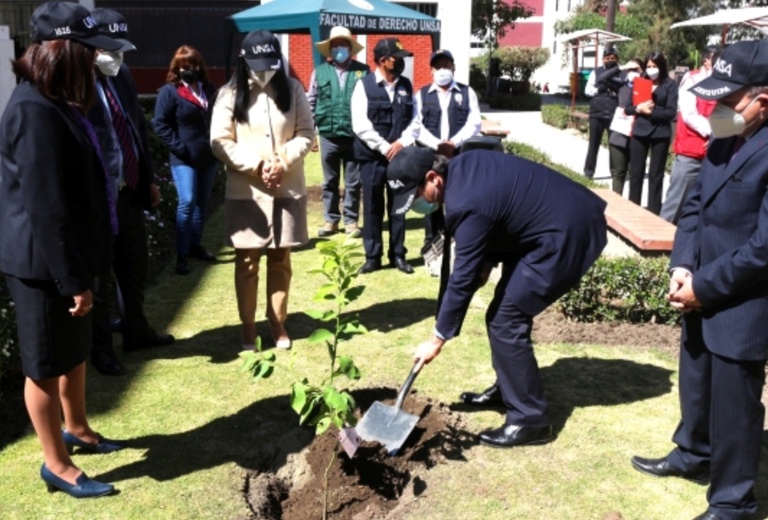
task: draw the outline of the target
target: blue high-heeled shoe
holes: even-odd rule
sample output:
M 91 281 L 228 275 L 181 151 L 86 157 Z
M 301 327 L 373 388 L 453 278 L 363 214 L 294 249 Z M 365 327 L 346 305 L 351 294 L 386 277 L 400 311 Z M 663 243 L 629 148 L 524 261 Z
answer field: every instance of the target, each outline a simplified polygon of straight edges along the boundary
M 78 447 L 90 452 L 103 454 L 118 451 L 128 446 L 124 441 L 112 440 L 105 438 L 98 434 L 98 442 L 94 444 L 86 442 L 72 434 L 66 430 L 62 430 L 62 434 L 63 440 L 69 451 L 71 452 L 74 447 Z
M 87 498 L 103 496 L 111 494 L 115 492 L 115 487 L 111 484 L 103 483 L 89 478 L 85 473 L 81 473 L 74 485 L 67 482 L 54 474 L 43 464 L 40 471 L 40 476 L 47 486 L 48 492 L 52 493 L 59 490 L 75 498 Z

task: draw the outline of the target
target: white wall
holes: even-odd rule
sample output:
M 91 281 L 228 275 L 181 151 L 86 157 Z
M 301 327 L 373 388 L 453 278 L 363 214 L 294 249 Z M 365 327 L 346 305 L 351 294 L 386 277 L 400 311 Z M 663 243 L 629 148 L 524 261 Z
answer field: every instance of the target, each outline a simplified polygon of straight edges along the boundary
M 2 114 L 13 90 L 16 84 L 15 77 L 12 71 L 11 64 L 11 60 L 14 59 L 14 44 L 10 37 L 10 31 L 8 26 L 0 26 L 0 115 Z
M 471 16 L 472 12 L 471 5 L 471 0 L 438 0 L 437 18 L 441 20 L 441 37 L 440 46 L 450 51 L 454 57 L 455 65 L 455 80 L 464 83 L 468 83 L 469 79 Z

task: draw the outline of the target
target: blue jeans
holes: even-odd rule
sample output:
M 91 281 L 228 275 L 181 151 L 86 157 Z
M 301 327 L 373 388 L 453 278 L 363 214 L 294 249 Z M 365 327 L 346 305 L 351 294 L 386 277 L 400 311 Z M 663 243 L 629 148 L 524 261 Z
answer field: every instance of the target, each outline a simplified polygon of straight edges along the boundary
M 660 216 L 671 223 L 676 224 L 686 195 L 694 185 L 703 161 L 698 159 L 684 156 L 678 154 L 675 158 L 671 171 L 669 187 L 661 211 Z
M 207 206 L 209 201 L 218 167 L 218 163 L 204 169 L 198 169 L 185 165 L 171 165 L 171 171 L 178 196 L 178 202 L 176 220 L 177 237 L 176 242 L 177 255 L 185 256 L 189 254 L 190 246 L 199 246 L 201 242 L 204 221 L 207 215 Z

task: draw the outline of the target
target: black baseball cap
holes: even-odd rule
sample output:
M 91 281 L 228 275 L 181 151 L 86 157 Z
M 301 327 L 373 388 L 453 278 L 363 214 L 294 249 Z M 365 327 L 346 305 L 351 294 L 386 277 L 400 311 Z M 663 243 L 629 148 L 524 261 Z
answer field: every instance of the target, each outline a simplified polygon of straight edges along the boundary
M 430 61 L 430 65 L 431 67 L 436 59 L 444 57 L 449 59 L 453 64 L 454 60 L 452 53 L 445 49 L 439 49 L 434 52 L 431 56 Z
M 248 33 L 242 42 L 241 53 L 251 70 L 257 72 L 272 70 L 279 70 L 282 66 L 282 55 L 279 41 L 275 35 L 269 31 L 263 30 L 256 30 Z
M 119 51 L 127 51 L 136 50 L 135 45 L 127 39 L 128 31 L 128 25 L 124 17 L 118 12 L 114 10 L 106 8 L 96 8 L 91 11 L 91 15 L 97 23 L 97 29 L 102 34 L 111 37 L 122 45 Z
M 33 41 L 38 42 L 61 39 L 70 39 L 95 48 L 111 51 L 118 51 L 123 45 L 111 37 L 99 33 L 96 22 L 88 9 L 77 3 L 71 2 L 46 2 L 37 7 L 32 14 L 30 19 L 31 37 Z
M 384 38 L 377 42 L 374 48 L 374 59 L 377 63 L 382 57 L 391 56 L 401 58 L 413 56 L 413 53 L 404 49 L 398 38 Z
M 712 74 L 689 89 L 695 96 L 708 100 L 717 100 L 725 97 L 736 91 L 748 86 L 768 86 L 768 41 L 764 40 L 737 42 L 725 47 L 721 54 L 712 67 Z
M 407 146 L 397 153 L 387 168 L 387 181 L 390 188 L 394 193 L 393 204 L 394 214 L 404 214 L 409 210 L 415 199 L 418 187 L 424 182 L 427 174 L 432 169 L 435 159 L 435 153 L 426 148 L 414 146 Z
M 606 49 L 603 51 L 603 58 L 610 56 L 614 56 L 617 57 L 619 56 L 618 51 L 615 47 L 611 47 Z

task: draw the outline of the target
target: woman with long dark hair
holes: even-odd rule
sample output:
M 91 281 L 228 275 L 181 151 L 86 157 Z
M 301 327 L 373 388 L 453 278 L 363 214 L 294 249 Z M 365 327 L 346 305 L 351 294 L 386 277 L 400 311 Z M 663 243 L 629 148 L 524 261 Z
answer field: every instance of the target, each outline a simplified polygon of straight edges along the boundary
M 652 99 L 625 107 L 626 114 L 636 116 L 629 145 L 630 165 L 630 180 L 629 199 L 640 206 L 645 173 L 646 160 L 650 152 L 650 164 L 648 170 L 648 210 L 658 215 L 661 211 L 664 173 L 672 135 L 672 122 L 677 112 L 678 92 L 677 83 L 669 77 L 666 58 L 660 51 L 653 51 L 646 58 L 644 76 L 652 81 Z
M 244 38 L 236 71 L 229 84 L 221 89 L 214 108 L 211 130 L 211 141 L 214 154 L 226 165 L 227 179 L 225 202 L 225 233 L 227 244 L 235 248 L 235 284 L 239 315 L 242 325 L 241 339 L 243 348 L 252 349 L 257 336 L 255 323 L 260 257 L 266 255 L 266 313 L 273 342 L 279 348 L 291 348 L 291 340 L 285 328 L 291 274 L 290 249 L 308 242 L 304 157 L 310 150 L 315 137 L 312 113 L 302 85 L 285 73 L 279 40 L 270 31 L 252 31 Z
M 50 492 L 58 489 L 77 498 L 111 494 L 115 487 L 91 479 L 74 464 L 67 451 L 74 446 L 97 454 L 123 449 L 124 443 L 103 438 L 87 422 L 85 403 L 85 360 L 89 353 L 92 334 L 91 313 L 95 275 L 110 269 L 110 233 L 116 224 L 113 201 L 110 197 L 95 133 L 84 114 L 95 99 L 94 68 L 95 48 L 114 51 L 123 45 L 99 33 L 87 9 L 73 2 L 50 2 L 37 7 L 31 18 L 33 42 L 21 58 L 13 62 L 13 69 L 19 80 L 0 121 L 0 267 L 16 307 L 18 335 L 25 383 L 25 404 L 42 448 L 44 461 L 40 473 Z M 65 430 L 60 429 L 63 411 Z
M 206 212 L 219 163 L 211 151 L 209 127 L 216 89 L 208 80 L 203 56 L 191 46 L 182 45 L 175 53 L 170 63 L 166 84 L 159 91 L 152 123 L 157 134 L 168 147 L 170 154 L 171 171 L 178 196 L 176 223 L 176 244 L 177 254 L 176 273 L 183 275 L 189 273 L 188 256 L 205 261 L 215 261 L 215 257 L 202 246 L 201 242 Z

